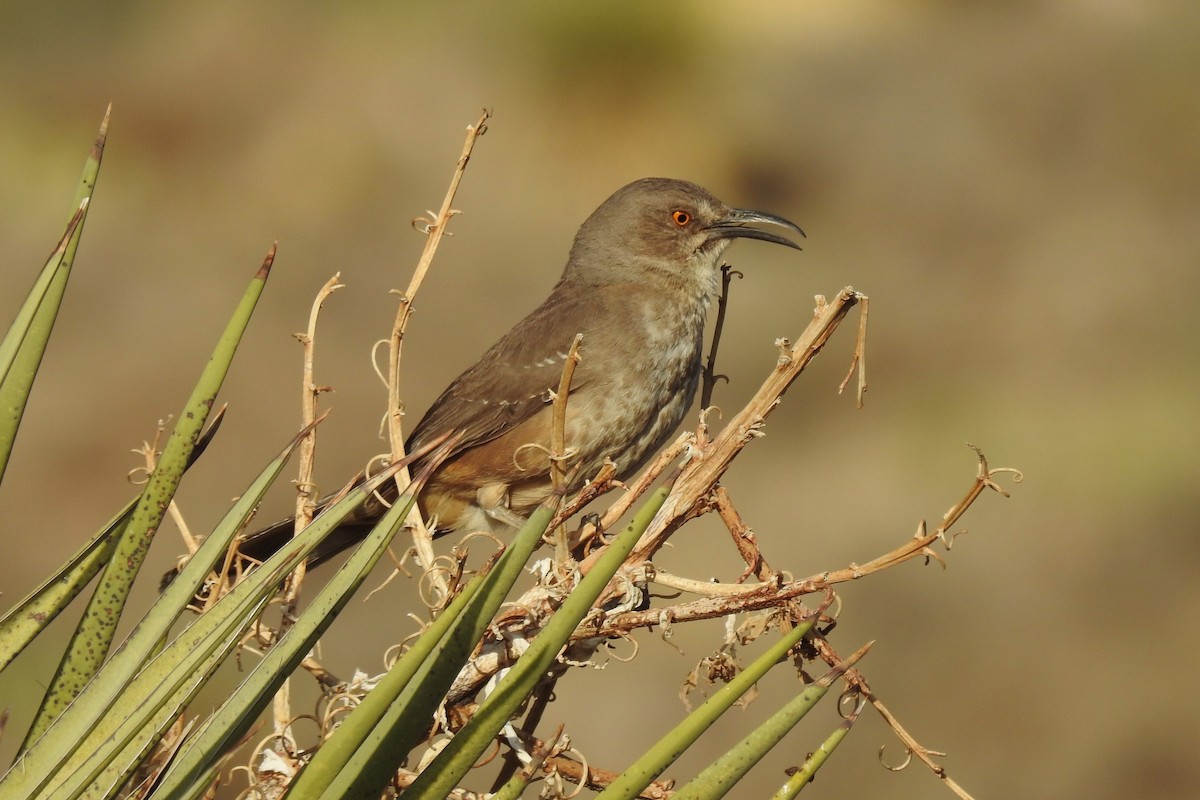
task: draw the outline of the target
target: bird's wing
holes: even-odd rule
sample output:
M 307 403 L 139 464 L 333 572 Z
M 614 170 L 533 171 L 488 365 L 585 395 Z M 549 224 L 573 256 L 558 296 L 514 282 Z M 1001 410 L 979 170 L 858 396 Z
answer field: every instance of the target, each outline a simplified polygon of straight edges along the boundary
M 414 428 L 407 444 L 409 453 L 443 432 L 462 431 L 463 437 L 451 455 L 491 440 L 527 420 L 551 402 L 550 390 L 557 390 L 568 350 L 576 333 L 585 331 L 585 321 L 560 305 L 549 314 L 551 303 L 547 301 L 492 346 L 480 360 L 451 383 Z M 587 380 L 578 370 L 572 384 L 572 391 L 579 389 Z

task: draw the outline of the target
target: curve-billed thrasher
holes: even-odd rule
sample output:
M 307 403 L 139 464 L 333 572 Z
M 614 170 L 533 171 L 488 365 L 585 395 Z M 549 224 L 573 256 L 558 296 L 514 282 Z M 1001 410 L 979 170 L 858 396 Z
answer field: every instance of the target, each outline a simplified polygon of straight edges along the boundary
M 701 377 L 705 316 L 711 298 L 718 293 L 721 255 L 734 238 L 758 239 L 800 249 L 791 239 L 745 225 L 765 222 L 804 232 L 788 219 L 761 212 L 730 207 L 694 183 L 649 177 L 623 187 L 600 205 L 579 229 L 561 278 L 543 303 L 508 332 L 441 394 L 412 432 L 406 446 L 410 452 L 444 433 L 458 431 L 464 434 L 452 454 L 432 476 L 417 500 L 426 519 L 435 519 L 437 531 L 506 530 L 550 495 L 551 390 L 558 386 L 567 352 L 577 332 L 584 335 L 567 405 L 564 441 L 582 467 L 575 488 L 610 458 L 619 477 L 631 476 L 673 434 L 692 402 Z M 371 501 L 322 545 L 312 560 L 320 561 L 359 539 L 383 511 L 379 503 Z M 250 536 L 241 550 L 259 559 L 274 551 L 292 534 L 289 520 Z

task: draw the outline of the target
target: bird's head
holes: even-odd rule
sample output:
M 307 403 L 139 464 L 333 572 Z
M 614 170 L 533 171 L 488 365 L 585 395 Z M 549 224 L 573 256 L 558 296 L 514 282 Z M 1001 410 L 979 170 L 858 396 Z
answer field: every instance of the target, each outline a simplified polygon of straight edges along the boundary
M 660 178 L 646 178 L 627 185 L 608 198 L 582 225 L 576 237 L 565 277 L 607 282 L 624 276 L 632 280 L 664 277 L 672 281 L 700 281 L 707 285 L 714 282 L 722 251 L 736 238 L 756 239 L 801 249 L 794 241 L 772 232 L 748 226 L 755 222 L 789 228 L 803 236 L 803 231 L 794 223 L 782 217 L 762 212 L 730 207 L 699 186 L 685 181 Z

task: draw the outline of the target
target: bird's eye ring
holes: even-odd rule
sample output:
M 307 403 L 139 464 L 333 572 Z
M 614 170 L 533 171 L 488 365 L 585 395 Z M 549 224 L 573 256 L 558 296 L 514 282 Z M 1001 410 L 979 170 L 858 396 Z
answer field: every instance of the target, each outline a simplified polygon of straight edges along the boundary
M 682 227 L 687 225 L 691 220 L 691 216 L 688 212 L 681 210 L 676 210 L 672 212 L 672 218 L 678 227 Z

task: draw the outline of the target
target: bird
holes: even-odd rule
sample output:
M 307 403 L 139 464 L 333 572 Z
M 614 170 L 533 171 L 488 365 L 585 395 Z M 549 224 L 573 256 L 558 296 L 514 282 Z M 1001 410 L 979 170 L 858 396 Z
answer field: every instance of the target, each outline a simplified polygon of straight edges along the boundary
M 692 403 L 701 380 L 705 322 L 710 303 L 719 292 L 722 254 L 737 239 L 754 239 L 801 250 L 793 239 L 750 225 L 766 223 L 805 235 L 798 225 L 781 216 L 727 205 L 701 186 L 683 180 L 646 177 L 623 186 L 600 204 L 578 229 L 560 279 L 543 302 L 490 347 L 479 360 L 451 382 L 414 427 L 405 446 L 410 454 L 449 432 L 461 437 L 418 495 L 418 506 L 437 534 L 478 531 L 502 534 L 515 527 L 553 492 L 550 453 L 553 397 L 576 333 L 583 336 L 567 402 L 564 441 L 578 468 L 572 491 L 609 460 L 618 478 L 631 477 L 674 434 Z M 319 546 L 309 562 L 314 565 L 362 538 L 385 509 L 383 503 L 370 499 Z M 292 536 L 293 520 L 285 520 L 245 538 L 242 553 L 262 560 Z

